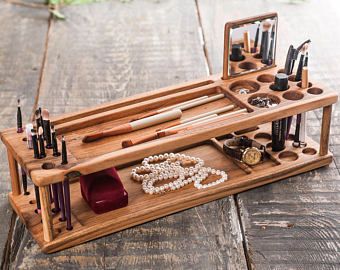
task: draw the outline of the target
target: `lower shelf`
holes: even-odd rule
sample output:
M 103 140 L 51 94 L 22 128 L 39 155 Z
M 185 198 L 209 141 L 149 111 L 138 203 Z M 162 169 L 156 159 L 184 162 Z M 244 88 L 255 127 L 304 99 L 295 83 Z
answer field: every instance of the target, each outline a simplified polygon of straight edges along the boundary
M 81 196 L 79 181 L 71 182 L 71 202 L 73 231 L 66 231 L 66 222 L 59 222 L 59 214 L 53 217 L 54 233 L 54 240 L 50 242 L 44 242 L 41 217 L 33 211 L 36 207 L 33 187 L 29 189 L 30 195 L 13 196 L 10 192 L 9 199 L 13 208 L 44 252 L 51 253 L 115 232 L 180 211 L 186 209 L 272 182 L 330 164 L 333 157 L 330 153 L 322 157 L 318 153 L 319 145 L 310 139 L 307 139 L 307 147 L 302 149 L 291 147 L 292 141 L 287 141 L 285 150 L 277 153 L 271 153 L 270 148 L 270 141 L 269 126 L 264 126 L 257 130 L 243 134 L 268 146 L 268 151 L 273 157 L 253 167 L 251 172 L 247 173 L 234 164 L 231 159 L 225 156 L 215 145 L 208 142 L 179 152 L 202 158 L 207 166 L 226 171 L 230 179 L 221 184 L 202 190 L 196 189 L 192 184 L 178 190 L 159 195 L 148 195 L 143 192 L 140 184 L 130 179 L 130 172 L 133 166 L 126 167 L 118 171 L 126 190 L 129 194 L 129 203 L 127 207 L 98 215 L 91 210 Z

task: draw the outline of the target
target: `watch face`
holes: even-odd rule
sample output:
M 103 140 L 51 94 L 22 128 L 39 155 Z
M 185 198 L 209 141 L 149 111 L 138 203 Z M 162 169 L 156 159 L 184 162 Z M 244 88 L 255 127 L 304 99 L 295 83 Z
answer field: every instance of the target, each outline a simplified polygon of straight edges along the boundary
M 242 161 L 248 165 L 254 165 L 258 164 L 261 160 L 262 156 L 262 154 L 257 148 L 253 147 L 249 148 L 247 148 L 244 152 L 242 157 Z

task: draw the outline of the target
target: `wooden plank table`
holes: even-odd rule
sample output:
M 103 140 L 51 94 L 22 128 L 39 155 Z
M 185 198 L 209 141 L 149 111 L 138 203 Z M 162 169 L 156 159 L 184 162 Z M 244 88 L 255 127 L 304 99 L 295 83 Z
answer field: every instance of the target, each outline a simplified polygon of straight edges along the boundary
M 136 1 L 126 4 L 116 1 L 87 5 L 66 7 L 63 11 L 69 18 L 65 21 L 50 21 L 46 11 L 9 6 L 0 2 L 13 16 L 5 16 L 0 7 L 0 22 L 5 22 L 9 25 L 16 19 L 16 36 L 7 27 L 1 31 L 10 36 L 21 37 L 17 44 L 29 43 L 29 54 L 15 55 L 21 48 L 3 45 L 17 60 L 12 62 L 1 61 L 0 79 L 15 76 L 7 71 L 12 69 L 19 74 L 27 74 L 30 80 L 16 80 L 16 84 L 7 87 L 12 91 L 4 106 L 7 110 L 0 111 L 1 117 L 7 119 L 3 126 L 14 126 L 15 94 L 20 89 L 29 100 L 23 109 L 26 119 L 37 105 L 33 102 L 36 95 L 38 105 L 48 108 L 52 115 L 73 111 L 125 96 L 201 77 L 221 71 L 223 38 L 224 23 L 233 19 L 275 10 L 279 12 L 278 58 L 284 58 L 289 42 L 298 43 L 309 36 L 313 42 L 311 64 L 313 78 L 334 89 L 339 85 L 337 72 L 340 66 L 338 50 L 330 50 L 329 39 L 334 45 L 339 38 L 330 29 L 335 29 L 338 17 L 336 4 L 330 1 L 321 6 L 315 1 L 303 2 L 293 6 L 284 2 L 260 2 L 256 6 L 248 0 L 241 6 L 237 1 L 168 1 L 156 2 Z M 340 140 L 334 135 L 331 139 L 331 145 L 335 158 L 331 166 L 270 185 L 217 201 L 142 225 L 51 255 L 42 254 L 25 229 L 17 223 L 0 228 L 10 233 L 0 241 L 9 241 L 2 258 L 4 268 L 35 269 L 57 268 L 76 269 L 176 268 L 274 269 L 333 269 L 339 261 L 339 185 Z M 309 131 L 311 135 L 319 136 L 320 112 L 310 113 Z M 339 105 L 335 105 L 332 134 L 339 134 Z M 6 161 L 1 158 L 1 189 L 8 175 Z M 40 85 L 39 76 L 28 73 L 31 62 L 38 63 L 35 68 L 42 73 Z M 201 25 L 205 42 L 203 48 L 198 30 Z M 317 10 L 319 16 L 304 16 Z M 3 195 L 7 193 L 8 186 L 0 190 Z M 3 206 L 8 209 L 5 195 Z M 321 28 L 322 23 L 330 28 Z M 328 56 L 329 62 L 322 58 Z M 1 23 L 0 29 L 7 24 Z

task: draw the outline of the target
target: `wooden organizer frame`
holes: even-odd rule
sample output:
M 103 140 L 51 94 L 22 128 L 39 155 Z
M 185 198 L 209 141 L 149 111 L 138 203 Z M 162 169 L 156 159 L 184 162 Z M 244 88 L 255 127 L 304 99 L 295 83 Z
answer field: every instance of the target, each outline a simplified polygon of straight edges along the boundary
M 50 253 L 75 245 L 189 208 L 307 171 L 330 164 L 332 160 L 332 154 L 328 151 L 328 147 L 332 105 L 337 102 L 337 94 L 312 81 L 312 87 L 301 89 L 296 82 L 289 81 L 290 89 L 281 93 L 270 89 L 271 80 L 278 70 L 275 66 L 268 69 L 225 80 L 219 75 L 177 86 L 169 87 L 123 99 L 80 112 L 66 114 L 52 120 L 57 131 L 67 138 L 69 164 L 60 166 L 61 157 L 52 157 L 51 150 L 47 149 L 47 158 L 34 160 L 32 150 L 27 150 L 24 133 L 17 133 L 15 127 L 1 132 L 1 138 L 7 149 L 12 191 L 9 195 L 9 200 L 13 208 L 44 252 Z M 170 136 L 127 148 L 122 149 L 120 143 L 125 137 L 137 138 L 146 134 L 150 134 L 159 128 L 172 123 L 170 122 L 127 134 L 112 137 L 88 144 L 82 144 L 81 140 L 84 135 L 95 130 L 108 128 L 128 121 L 147 112 L 204 95 L 211 95 L 222 92 L 226 98 L 183 112 L 184 118 L 229 104 L 234 104 L 241 108 L 246 108 L 248 113 L 225 119 L 220 119 Z M 208 166 L 225 170 L 229 176 L 229 180 L 221 184 L 200 191 L 192 185 L 160 195 L 144 195 L 140 184 L 130 179 L 129 174 L 132 165 L 138 163 L 146 156 L 172 151 L 181 152 L 203 158 Z M 233 160 L 222 153 L 220 145 L 216 139 L 227 134 L 240 135 L 238 131 L 248 129 L 244 134 L 266 144 L 270 143 L 270 122 L 323 107 L 320 145 L 308 138 L 306 148 L 293 148 L 290 141 L 286 141 L 286 148 L 277 154 L 269 150 L 270 158 L 246 171 L 235 165 Z M 129 194 L 129 206 L 99 215 L 95 214 L 82 198 L 77 177 L 105 169 L 116 165 L 123 183 Z M 71 180 L 72 231 L 67 231 L 65 222 L 60 222 L 57 215 L 52 214 L 49 199 L 49 185 L 66 180 Z M 41 216 L 34 212 L 35 205 L 34 191 L 30 188 L 30 195 L 24 195 L 21 191 L 21 183 L 18 171 L 18 165 L 24 169 L 35 185 L 39 187 L 41 202 Z M 278 106 L 269 108 L 258 108 L 247 103 L 251 95 L 269 95 L 279 98 L 280 102 Z M 250 82 L 260 89 L 251 93 L 243 95 L 232 90 Z M 41 169 L 44 163 L 50 163 L 56 167 L 48 170 Z M 249 129 L 258 126 L 256 130 L 249 131 Z M 60 145 L 60 134 L 57 141 Z M 261 78 L 266 78 L 263 83 Z

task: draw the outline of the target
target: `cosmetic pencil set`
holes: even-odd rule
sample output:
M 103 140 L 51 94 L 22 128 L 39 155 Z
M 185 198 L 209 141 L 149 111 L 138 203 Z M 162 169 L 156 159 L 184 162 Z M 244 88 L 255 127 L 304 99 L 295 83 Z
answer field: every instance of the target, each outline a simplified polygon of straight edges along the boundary
M 298 46 L 290 45 L 286 59 L 281 59 L 282 65 L 276 65 L 277 34 L 280 29 L 276 12 L 225 23 L 224 28 L 223 73 L 198 80 L 151 91 L 76 112 L 50 118 L 47 109 L 36 110 L 34 122 L 23 126 L 19 99 L 17 115 L 17 127 L 0 131 L 0 137 L 6 148 L 12 189 L 8 196 L 13 209 L 44 252 L 51 253 L 186 209 L 327 165 L 332 162 L 332 154 L 329 150 L 329 136 L 333 104 L 338 100 L 337 94 L 314 80 L 308 71 L 309 63 L 311 41 L 307 40 Z M 307 112 L 322 108 L 321 137 L 315 142 L 306 132 Z M 35 185 L 28 185 L 29 178 Z

